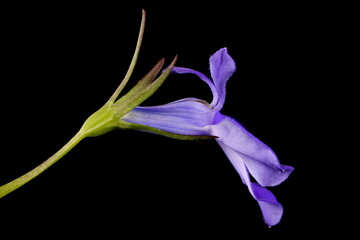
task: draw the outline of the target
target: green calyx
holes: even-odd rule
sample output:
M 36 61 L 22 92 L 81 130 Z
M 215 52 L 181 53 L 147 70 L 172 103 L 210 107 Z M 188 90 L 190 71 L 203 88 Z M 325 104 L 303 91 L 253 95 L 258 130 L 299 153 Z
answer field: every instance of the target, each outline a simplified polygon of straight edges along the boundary
M 161 59 L 149 73 L 141 80 L 124 96 L 116 101 L 119 95 L 129 80 L 135 67 L 142 42 L 145 26 L 145 20 L 146 16 L 143 9 L 141 24 L 136 47 L 133 57 L 128 70 L 122 82 L 107 102 L 97 111 L 90 116 L 85 122 L 80 130 L 80 132 L 86 136 L 93 137 L 101 135 L 117 128 L 124 128 L 121 118 L 123 116 L 153 94 L 166 79 L 175 63 L 176 57 L 167 70 L 155 80 L 155 78 L 160 71 L 164 63 L 164 59 Z
M 125 115 L 152 95 L 164 82 L 170 73 L 175 64 L 177 58 L 175 58 L 168 68 L 156 79 L 155 78 L 160 71 L 164 63 L 164 59 L 162 59 L 155 65 L 151 71 L 147 74 L 126 94 L 115 102 L 114 103 L 112 98 L 102 107 L 88 118 L 83 125 L 80 131 L 87 136 L 95 137 L 106 133 L 116 128 L 126 129 L 130 128 L 129 124 L 121 120 L 121 117 Z

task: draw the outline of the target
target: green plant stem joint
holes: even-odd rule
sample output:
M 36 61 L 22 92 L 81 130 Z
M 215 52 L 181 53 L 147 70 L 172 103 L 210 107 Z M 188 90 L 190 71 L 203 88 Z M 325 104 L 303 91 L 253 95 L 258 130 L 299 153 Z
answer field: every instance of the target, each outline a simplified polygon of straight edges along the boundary
M 130 66 L 122 82 L 107 102 L 97 111 L 90 116 L 85 122 L 77 134 L 55 154 L 38 166 L 30 171 L 8 183 L 0 186 L 0 198 L 3 197 L 22 186 L 40 174 L 60 159 L 82 140 L 86 137 L 95 137 L 106 133 L 115 129 L 132 129 L 146 131 L 176 139 L 185 140 L 198 140 L 213 139 L 216 137 L 210 136 L 200 136 L 175 134 L 158 129 L 143 125 L 126 122 L 120 119 L 125 115 L 155 93 L 167 78 L 175 64 L 177 58 L 176 56 L 169 66 L 159 75 L 164 63 L 164 59 L 162 59 L 154 66 L 152 70 L 148 73 L 126 94 L 117 100 L 118 97 L 128 81 L 134 69 L 138 56 L 143 36 L 145 21 L 145 13 L 143 10 L 141 25 L 136 47 Z

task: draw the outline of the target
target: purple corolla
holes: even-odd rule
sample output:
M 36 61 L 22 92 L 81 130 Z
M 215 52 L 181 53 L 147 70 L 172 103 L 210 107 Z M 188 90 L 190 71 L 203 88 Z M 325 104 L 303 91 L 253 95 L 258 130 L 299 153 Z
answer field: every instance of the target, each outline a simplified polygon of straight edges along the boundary
M 283 212 L 283 207 L 276 199 L 274 195 L 264 187 L 276 186 L 285 180 L 293 170 L 293 167 L 280 164 L 274 152 L 266 145 L 250 133 L 235 120 L 220 113 L 225 101 L 225 91 L 226 83 L 234 72 L 236 68 L 234 60 L 229 56 L 226 48 L 222 48 L 210 57 L 210 71 L 212 80 L 200 72 L 191 69 L 178 67 L 174 67 L 172 71 L 179 74 L 194 74 L 207 83 L 211 90 L 214 98 L 210 104 L 202 100 L 194 98 L 189 98 L 183 99 L 163 105 L 144 107 L 139 105 L 120 119 L 131 124 L 148 126 L 151 129 L 159 129 L 164 133 L 168 132 L 173 134 L 190 135 L 198 135 L 213 136 L 225 153 L 240 176 L 243 183 L 247 186 L 250 193 L 260 206 L 266 224 L 272 226 L 278 223 L 281 219 Z M 251 175 L 256 182 L 252 182 L 250 175 Z

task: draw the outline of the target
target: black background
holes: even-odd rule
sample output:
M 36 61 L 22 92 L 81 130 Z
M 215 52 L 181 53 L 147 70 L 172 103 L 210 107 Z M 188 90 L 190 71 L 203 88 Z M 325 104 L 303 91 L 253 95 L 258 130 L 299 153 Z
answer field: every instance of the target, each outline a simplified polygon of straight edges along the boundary
M 316 116 L 325 110 L 323 97 L 314 102 L 314 96 L 326 88 L 326 80 L 322 76 L 322 59 L 327 58 L 327 38 L 323 37 L 333 23 L 326 13 L 328 7 L 296 4 L 226 4 L 196 7 L 184 3 L 176 2 L 172 4 L 156 6 L 147 3 L 130 5 L 92 4 L 53 4 L 6 6 L 2 7 L 2 97 L 2 157 L 0 161 L 0 184 L 4 184 L 40 164 L 64 145 L 77 131 L 88 116 L 104 104 L 116 88 L 125 74 L 134 51 L 141 18 L 141 9 L 145 8 L 147 15 L 145 35 L 138 62 L 127 90 L 149 70 L 160 58 L 165 57 L 167 65 L 178 54 L 178 66 L 189 67 L 209 75 L 208 57 L 221 48 L 226 46 L 238 69 L 227 85 L 227 98 L 222 112 L 237 119 L 251 132 L 274 150 L 283 164 L 294 166 L 295 170 L 284 183 L 270 189 L 284 206 L 284 213 L 281 223 L 269 229 L 263 221 L 260 210 L 219 146 L 214 141 L 194 142 L 178 141 L 140 132 L 118 130 L 99 137 L 85 139 L 61 160 L 34 180 L 0 200 L 2 232 L 7 229 L 10 234 L 39 234 L 44 229 L 51 230 L 43 237 L 62 236 L 95 236 L 105 240 L 111 236 L 118 238 L 129 236 L 163 236 L 170 240 L 175 236 L 213 236 L 217 239 L 240 239 L 243 235 L 284 237 L 315 233 L 322 234 L 342 220 L 334 217 L 338 211 L 335 203 L 327 201 L 335 196 L 331 191 L 340 187 L 322 175 L 325 149 L 318 144 L 322 123 Z M 156 105 L 187 97 L 195 97 L 211 101 L 211 93 L 207 86 L 195 77 L 172 75 L 154 96 L 142 105 Z M 330 192 L 326 187 L 330 181 L 333 186 Z M 9 230 L 15 226 L 23 231 Z

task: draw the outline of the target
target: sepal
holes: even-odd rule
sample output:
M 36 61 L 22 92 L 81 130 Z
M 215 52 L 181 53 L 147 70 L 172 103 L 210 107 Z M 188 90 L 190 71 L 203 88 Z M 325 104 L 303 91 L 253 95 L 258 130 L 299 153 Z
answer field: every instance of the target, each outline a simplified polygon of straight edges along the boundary
M 175 64 L 177 59 L 176 55 L 172 62 L 161 74 L 157 79 L 153 80 L 160 71 L 164 61 L 164 59 L 160 60 L 150 72 L 141 80 L 135 85 L 133 89 L 129 91 L 126 95 L 119 99 L 113 106 L 117 109 L 116 116 L 119 118 L 123 117 L 126 114 L 132 110 L 143 102 L 156 92 L 158 88 L 162 85 L 169 75 Z

